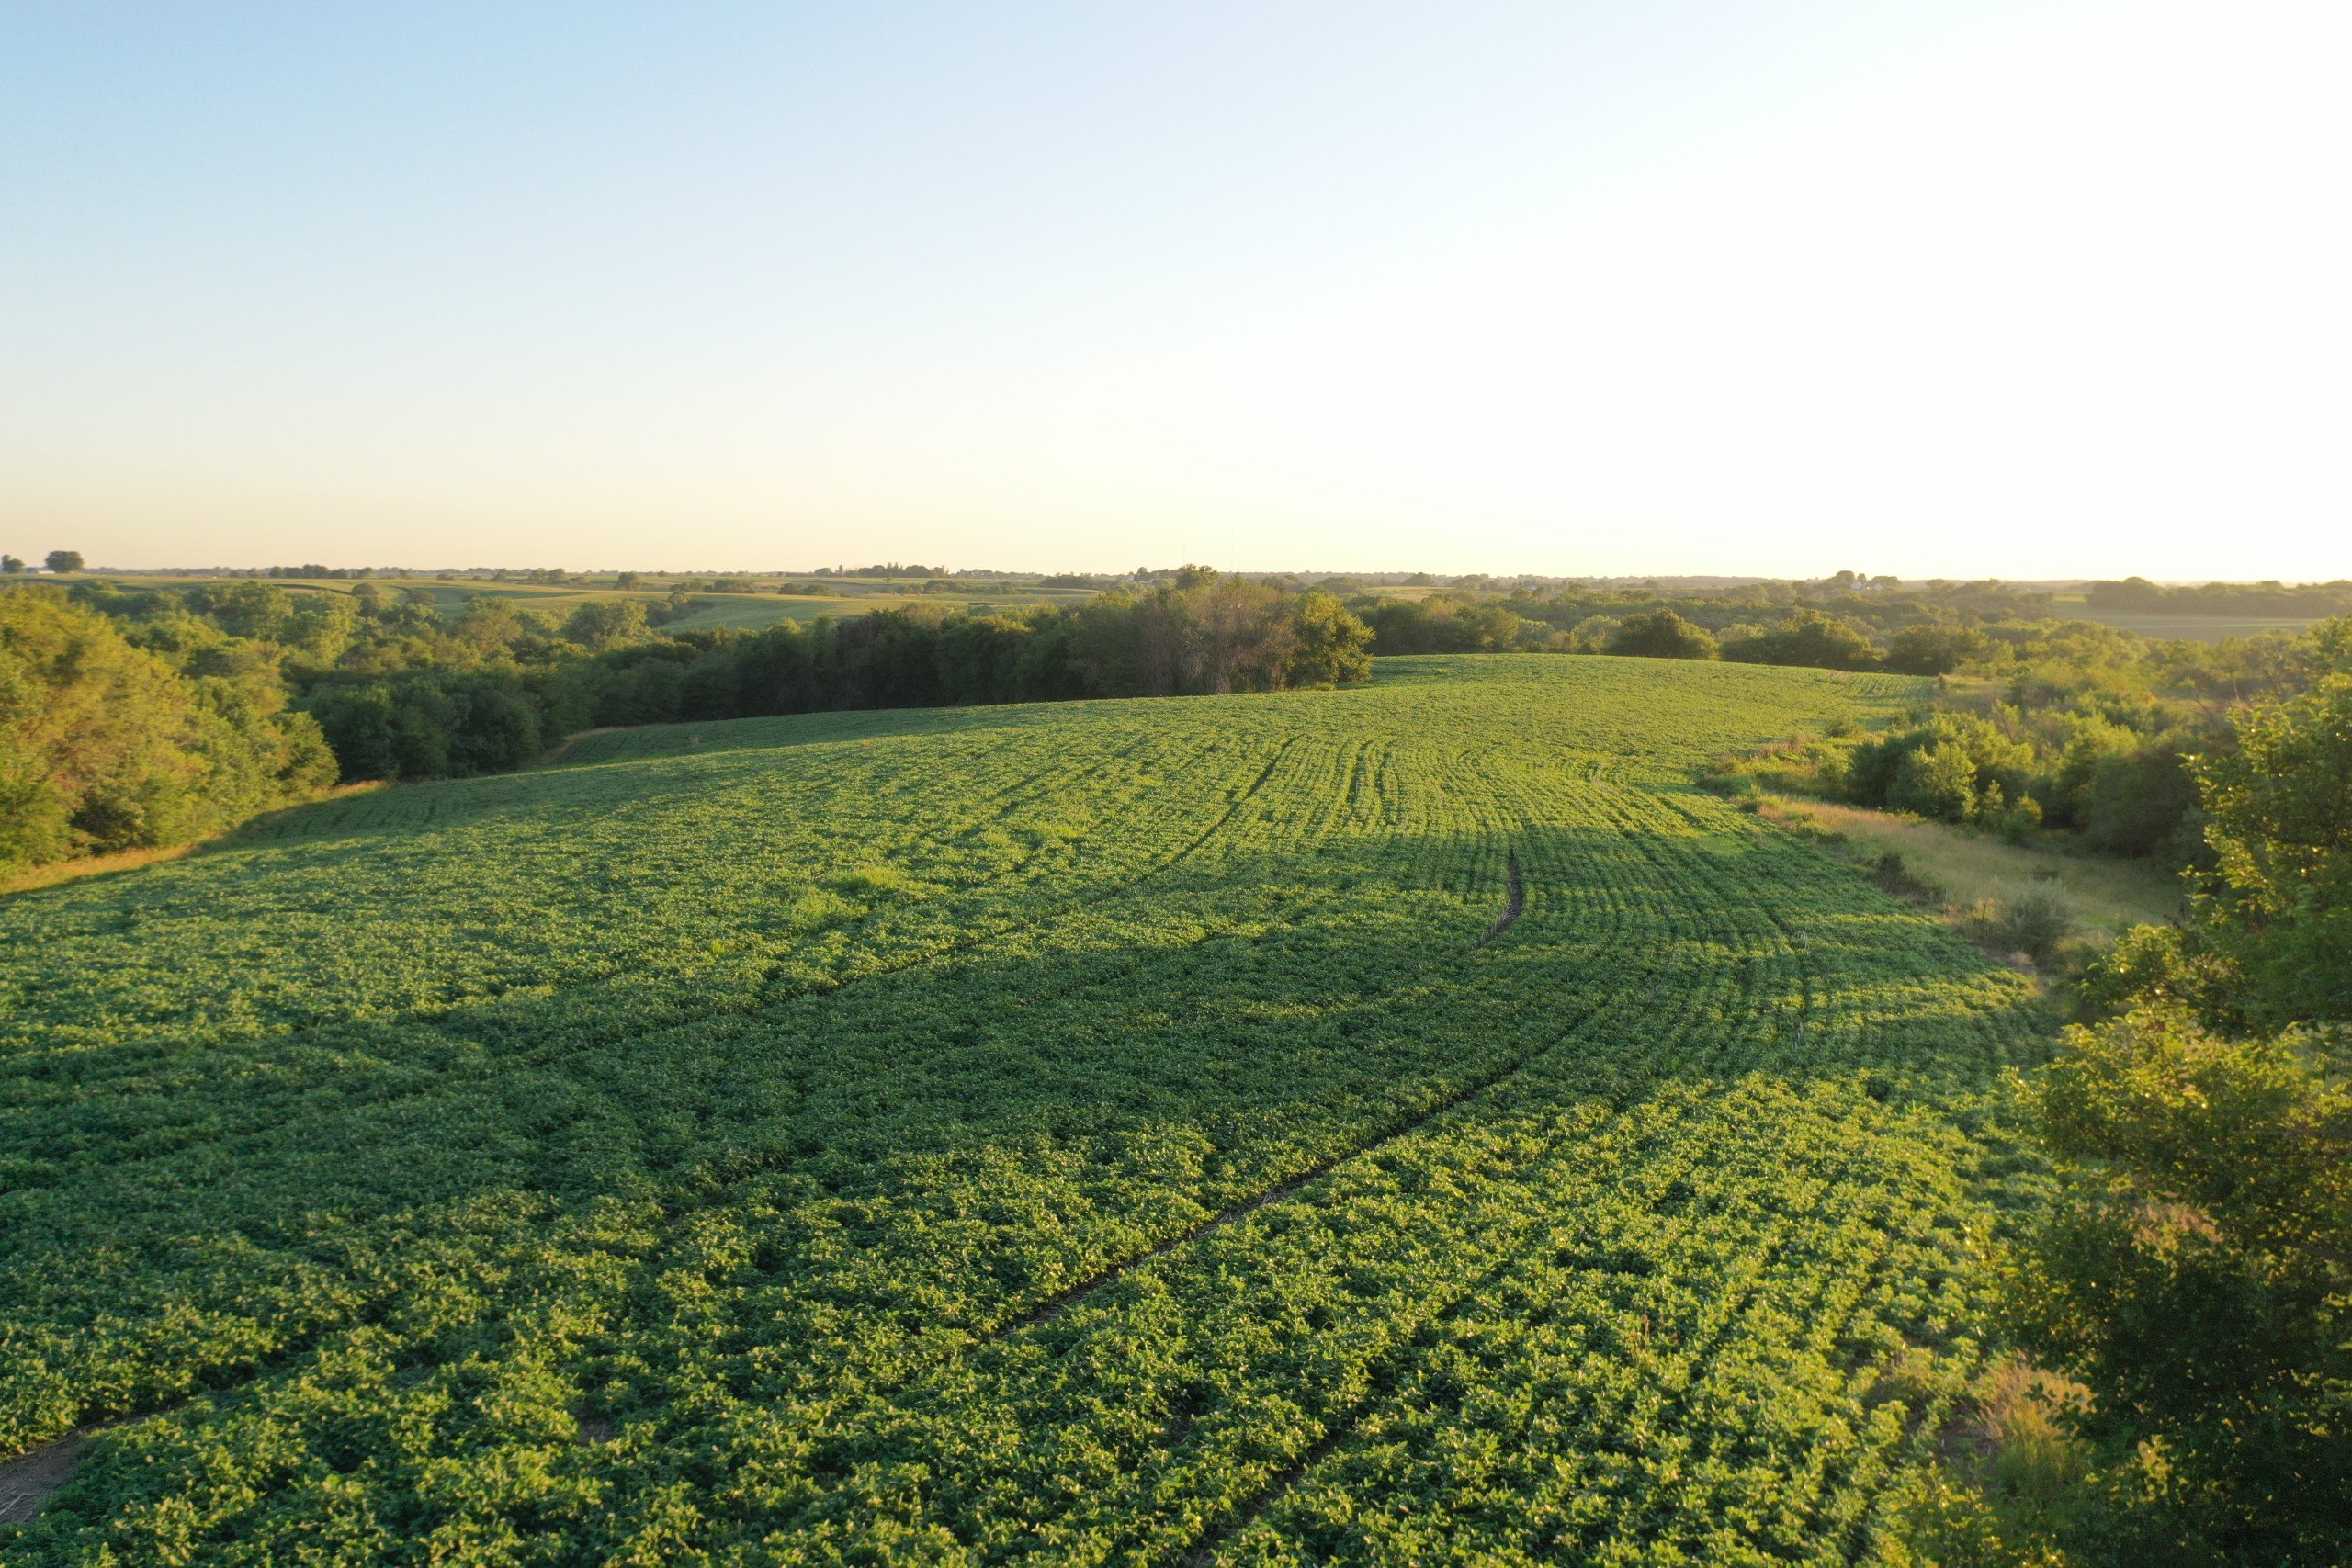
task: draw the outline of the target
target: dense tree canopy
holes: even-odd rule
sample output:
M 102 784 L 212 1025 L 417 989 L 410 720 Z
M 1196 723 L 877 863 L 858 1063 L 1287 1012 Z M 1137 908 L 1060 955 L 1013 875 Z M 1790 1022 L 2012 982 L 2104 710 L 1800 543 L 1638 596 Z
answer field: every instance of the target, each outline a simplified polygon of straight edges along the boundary
M 1077 607 L 977 614 L 926 605 L 772 627 L 659 635 L 650 628 L 702 604 L 684 592 L 658 600 L 590 600 L 561 620 L 492 593 L 444 612 L 428 591 L 361 581 L 348 592 L 294 592 L 259 580 L 128 591 L 99 580 L 8 599 L 26 640 L 69 623 L 94 652 L 49 660 L 76 679 L 11 672 L 17 726 L 7 810 L 19 862 L 207 833 L 250 808 L 187 802 L 276 802 L 322 768 L 330 744 L 343 778 L 432 778 L 520 766 L 576 728 L 816 710 L 1257 691 L 1365 680 L 1371 631 L 1329 593 L 1298 592 L 1192 566 L 1148 592 L 1109 592 Z M 189 750 L 220 724 L 304 752 L 277 786 L 230 785 L 253 767 Z M 138 786 L 75 784 L 76 757 L 111 754 L 106 736 L 139 736 L 153 755 Z M 191 795 L 162 782 L 183 776 L 210 781 Z
M 310 715 L 285 711 L 284 693 L 269 676 L 226 662 L 203 673 L 188 674 L 157 653 L 132 645 L 107 618 L 70 604 L 53 590 L 17 589 L 0 594 L 0 870 L 73 855 L 178 843 L 232 825 L 333 780 L 334 765 Z
M 1626 618 L 1605 644 L 1608 653 L 1623 656 L 1705 660 L 1716 657 L 1717 639 L 1703 628 L 1691 624 L 1672 609 L 1663 609 Z
M 1877 668 L 1881 659 L 1867 632 L 1849 622 L 1810 609 L 1795 611 L 1772 628 L 1725 641 L 1721 649 L 1722 657 L 1731 661 L 1860 671 Z
M 2352 1405 L 2352 1101 L 2320 1042 L 2297 1035 L 2234 1040 L 2213 1036 L 2177 1014 L 2155 1010 L 2074 1032 L 2035 1090 L 2041 1129 L 2065 1176 L 2054 1212 L 2016 1261 L 2007 1306 L 2010 1330 L 2092 1395 L 2075 1424 L 2093 1443 L 2099 1506 L 2071 1546 L 2083 1562 L 2338 1562 L 2352 1550 L 2352 1440 L 2344 1425 Z
M 2217 949 L 2242 972 L 2246 1017 L 2258 1027 L 2312 1021 L 2352 1021 L 2352 619 L 2335 623 L 2323 638 L 2332 669 L 2306 694 L 2254 709 L 2238 723 L 2235 751 L 2204 760 L 2199 769 L 2211 823 L 2206 834 L 2220 863 L 2206 915 Z

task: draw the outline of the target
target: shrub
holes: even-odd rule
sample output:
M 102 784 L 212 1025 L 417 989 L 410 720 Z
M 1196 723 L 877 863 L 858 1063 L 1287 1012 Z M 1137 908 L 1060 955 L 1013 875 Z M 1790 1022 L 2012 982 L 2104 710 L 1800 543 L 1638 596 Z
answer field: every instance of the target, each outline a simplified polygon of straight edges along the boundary
M 1977 716 L 1942 713 L 1854 748 L 1847 762 L 1847 793 L 1856 803 L 1909 811 L 1936 819 L 1958 822 L 1974 820 L 1982 803 L 1995 803 L 1996 809 L 2024 800 L 2034 773 L 2034 753 L 2030 743 L 2012 737 L 1999 726 Z
M 1987 901 L 1973 917 L 1972 923 L 1984 938 L 2006 952 L 2021 953 L 2040 966 L 2050 966 L 2058 955 L 2062 945 L 2076 932 L 2075 923 L 2063 902 L 2045 891 L 2034 888 L 2010 899 Z

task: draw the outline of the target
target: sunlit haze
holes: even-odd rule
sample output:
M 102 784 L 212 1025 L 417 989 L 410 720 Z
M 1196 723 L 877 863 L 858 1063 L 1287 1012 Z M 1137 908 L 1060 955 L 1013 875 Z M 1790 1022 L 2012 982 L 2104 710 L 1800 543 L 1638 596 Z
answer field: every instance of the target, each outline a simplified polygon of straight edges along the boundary
M 0 39 L 0 544 L 24 557 L 71 546 L 97 565 L 381 564 L 753 569 L 883 560 L 1098 571 L 1199 558 L 1226 568 L 1822 575 L 2323 579 L 2352 575 L 2352 9 L 2339 4 L 1670 4 L 1589 5 L 6 6 Z

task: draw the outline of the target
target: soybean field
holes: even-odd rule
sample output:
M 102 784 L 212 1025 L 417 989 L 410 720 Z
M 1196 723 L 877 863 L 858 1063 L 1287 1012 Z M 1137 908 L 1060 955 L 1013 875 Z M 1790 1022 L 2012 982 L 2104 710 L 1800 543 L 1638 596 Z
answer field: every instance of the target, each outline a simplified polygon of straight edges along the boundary
M 1659 660 L 1481 655 L 1382 660 L 1369 685 L 1332 692 L 810 716 L 591 734 L 535 772 L 357 794 L 264 820 L 206 854 L 0 899 L 0 1562 L 13 1563 L 1747 1563 L 1871 1561 L 1896 1484 L 1930 1456 L 1951 1379 L 1981 1354 L 1984 1237 L 2039 1201 L 2042 1174 L 2010 1141 L 2003 1072 L 2038 1058 L 2052 1024 L 2028 986 L 1829 858 L 1684 783 L 1707 756 L 1844 716 L 1864 723 L 1917 696 L 1906 679 Z

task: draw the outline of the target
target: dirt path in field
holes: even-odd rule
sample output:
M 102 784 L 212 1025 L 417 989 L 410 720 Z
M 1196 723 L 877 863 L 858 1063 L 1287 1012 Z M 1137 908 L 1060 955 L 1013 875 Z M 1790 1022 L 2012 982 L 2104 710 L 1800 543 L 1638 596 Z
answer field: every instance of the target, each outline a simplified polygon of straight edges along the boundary
M 1510 853 L 1508 861 L 1508 888 L 1506 908 L 1480 940 L 1482 944 L 1498 937 L 1510 928 L 1524 911 L 1525 896 L 1521 869 L 1514 851 Z
M 77 1458 L 89 1437 L 105 1428 L 94 1425 L 37 1447 L 0 1466 L 0 1522 L 23 1523 L 38 1514 L 44 1501 L 70 1478 Z

